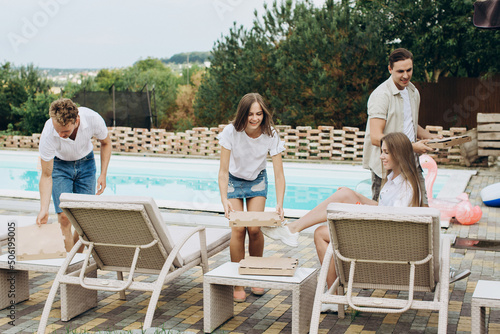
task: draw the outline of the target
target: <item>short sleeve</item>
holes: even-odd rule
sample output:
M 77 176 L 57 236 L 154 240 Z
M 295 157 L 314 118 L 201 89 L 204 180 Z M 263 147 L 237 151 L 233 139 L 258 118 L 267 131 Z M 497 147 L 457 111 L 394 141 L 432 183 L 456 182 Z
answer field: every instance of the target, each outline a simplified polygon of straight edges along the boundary
M 53 129 L 51 122 L 51 119 L 46 121 L 40 138 L 39 149 L 40 158 L 45 161 L 51 161 L 55 156 L 55 152 L 56 152 L 53 141 L 51 140 Z
M 221 146 L 229 150 L 233 149 L 232 148 L 232 138 L 234 130 L 234 126 L 232 124 L 228 124 L 230 125 L 225 126 L 223 130 L 217 137 Z
M 285 151 L 284 141 L 281 141 L 280 138 L 279 134 L 274 128 L 273 131 L 273 135 L 271 138 L 269 150 L 269 155 L 274 156 L 284 151 Z
M 389 107 L 389 97 L 386 92 L 379 90 L 381 91 L 375 91 L 369 98 L 367 106 L 368 106 L 368 118 L 378 118 L 382 119 L 387 120 L 388 113 Z
M 108 135 L 108 130 L 104 120 L 96 111 L 92 118 L 93 127 L 94 131 L 93 136 L 94 136 L 99 140 L 105 140 Z

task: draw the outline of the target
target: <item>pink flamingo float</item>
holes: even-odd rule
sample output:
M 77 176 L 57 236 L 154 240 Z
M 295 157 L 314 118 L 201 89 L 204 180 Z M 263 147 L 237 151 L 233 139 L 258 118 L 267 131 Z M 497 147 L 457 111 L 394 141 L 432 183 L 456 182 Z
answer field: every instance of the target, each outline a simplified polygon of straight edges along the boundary
M 437 165 L 434 159 L 428 155 L 425 154 L 420 156 L 420 165 L 428 170 L 425 180 L 426 189 L 429 206 L 440 210 L 442 220 L 450 221 L 451 217 L 455 217 L 458 222 L 464 225 L 470 225 L 479 221 L 482 216 L 482 212 L 479 206 L 473 207 L 469 200 L 467 193 L 462 193 L 454 199 L 441 199 L 433 198 L 432 191 L 433 185 L 437 176 Z

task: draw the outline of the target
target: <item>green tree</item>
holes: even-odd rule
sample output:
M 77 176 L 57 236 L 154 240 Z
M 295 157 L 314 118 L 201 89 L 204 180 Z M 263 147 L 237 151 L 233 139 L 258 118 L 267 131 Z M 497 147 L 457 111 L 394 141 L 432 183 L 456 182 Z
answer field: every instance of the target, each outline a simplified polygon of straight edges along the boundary
M 21 120 L 22 115 L 12 112 L 13 108 L 17 108 L 27 101 L 29 97 L 33 97 L 37 93 L 48 93 L 50 86 L 50 81 L 45 78 L 39 69 L 31 64 L 19 67 L 14 67 L 11 63 L 7 62 L 0 66 L 0 130 L 7 129 L 9 124 L 12 124 L 14 130 L 18 130 L 17 125 Z
M 498 55 L 500 51 L 500 35 L 497 31 L 476 29 L 472 23 L 473 9 L 473 0 L 442 0 L 404 1 L 375 0 L 361 2 L 360 6 L 366 6 L 368 2 L 371 9 L 383 12 L 389 24 L 387 26 L 391 41 L 395 41 L 394 47 L 405 47 L 413 52 L 415 63 L 415 81 L 437 82 L 441 76 L 457 76 L 478 77 L 484 74 L 498 73 L 499 69 Z
M 49 117 L 49 108 L 51 103 L 58 98 L 54 94 L 46 93 L 35 93 L 34 96 L 29 96 L 26 102 L 25 102 L 19 107 L 12 107 L 12 112 L 21 120 L 16 124 L 16 128 L 24 135 L 30 135 L 34 133 L 41 133 L 45 123 Z
M 212 126 L 222 123 L 226 123 L 233 118 L 238 102 L 244 94 L 251 92 L 259 92 L 263 95 L 267 88 L 264 77 L 268 67 L 266 59 L 272 47 L 263 40 L 258 38 L 256 33 L 252 31 L 248 32 L 242 27 L 233 26 L 230 30 L 229 35 L 222 40 L 217 42 L 212 52 L 213 58 L 209 69 L 203 80 L 195 100 L 195 114 L 197 125 Z
M 123 76 L 124 86 L 128 89 L 134 91 L 142 91 L 147 85 L 148 89 L 155 89 L 156 101 L 156 105 L 160 126 L 164 128 L 171 129 L 168 122 L 168 116 L 175 111 L 176 91 L 178 84 L 178 78 L 169 67 L 164 64 L 158 59 L 150 58 L 136 62 L 132 67 L 125 68 Z
M 346 124 L 363 126 L 366 120 L 366 101 L 370 92 L 381 80 L 387 69 L 379 65 L 386 56 L 387 47 L 380 40 L 380 26 L 371 23 L 366 12 L 352 9 L 347 2 L 341 3 L 328 0 L 323 8 L 316 8 L 309 1 L 295 3 L 288 1 L 278 4 L 274 2 L 271 7 L 265 6 L 266 11 L 261 20 L 256 17 L 251 31 L 233 27 L 224 39 L 217 42 L 212 52 L 213 58 L 212 63 L 196 97 L 195 112 L 198 124 L 214 125 L 221 122 L 227 122 L 233 115 L 239 100 L 244 94 L 253 91 L 259 92 L 268 99 L 278 121 L 284 124 L 297 125 L 333 125 L 337 127 Z

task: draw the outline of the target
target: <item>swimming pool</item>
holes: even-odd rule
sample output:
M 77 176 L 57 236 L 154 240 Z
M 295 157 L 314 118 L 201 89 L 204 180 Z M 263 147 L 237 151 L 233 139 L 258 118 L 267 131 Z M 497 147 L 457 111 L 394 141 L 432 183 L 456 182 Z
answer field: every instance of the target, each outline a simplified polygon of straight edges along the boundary
M 221 207 L 217 181 L 219 164 L 219 160 L 127 156 L 113 155 L 108 170 L 106 195 L 131 195 L 152 196 L 160 206 L 174 208 L 185 208 L 199 210 L 212 210 L 219 211 Z M 284 167 L 286 182 L 285 209 L 309 210 L 328 197 L 340 186 L 346 186 L 359 191 L 370 198 L 370 172 L 357 165 L 314 163 L 297 163 L 285 162 Z M 40 169 L 38 169 L 38 152 L 14 151 L 0 150 L 0 196 L 37 197 Z M 434 185 L 433 191 L 435 196 L 452 180 L 453 173 L 447 173 L 440 169 L 440 173 Z M 266 206 L 272 208 L 276 205 L 272 163 L 268 163 L 269 195 Z M 99 158 L 97 154 L 96 161 L 99 166 Z

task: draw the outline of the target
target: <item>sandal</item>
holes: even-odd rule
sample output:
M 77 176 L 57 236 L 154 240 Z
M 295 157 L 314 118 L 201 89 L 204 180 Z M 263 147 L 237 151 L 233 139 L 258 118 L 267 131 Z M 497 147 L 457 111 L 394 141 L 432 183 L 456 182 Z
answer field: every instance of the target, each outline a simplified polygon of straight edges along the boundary
M 233 293 L 233 298 L 234 302 L 245 302 L 246 300 L 246 294 L 244 290 L 234 290 Z
M 252 287 L 251 290 L 252 294 L 259 296 L 263 295 L 265 293 L 264 288 L 256 288 Z

